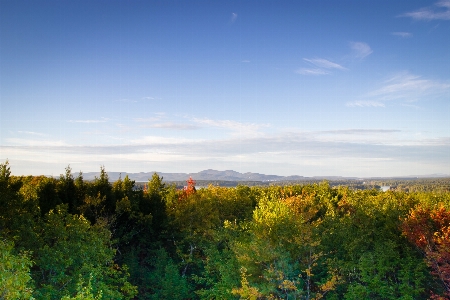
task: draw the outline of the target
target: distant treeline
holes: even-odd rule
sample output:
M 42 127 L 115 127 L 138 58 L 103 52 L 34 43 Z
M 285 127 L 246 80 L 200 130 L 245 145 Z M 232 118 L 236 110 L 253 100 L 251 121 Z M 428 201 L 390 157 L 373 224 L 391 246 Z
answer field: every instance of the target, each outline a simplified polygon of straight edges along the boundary
M 74 177 L 69 166 L 59 178 L 40 176 L 13 176 L 7 161 L 0 166 L 0 299 L 303 299 L 450 299 L 450 196 L 448 179 L 428 179 L 413 181 L 374 181 L 349 184 L 331 182 L 273 185 L 238 185 L 232 188 L 213 184 L 199 189 L 194 186 L 207 186 L 206 182 L 187 181 L 175 184 L 167 184 L 156 174 L 145 184 L 139 186 L 127 176 L 111 183 L 103 167 L 94 181 L 84 181 L 82 172 Z M 377 187 L 388 185 L 396 189 L 382 193 Z
M 375 189 L 379 189 L 383 186 L 387 186 L 391 187 L 391 190 L 404 191 L 450 191 L 450 178 L 417 178 L 394 179 L 386 178 L 384 179 L 350 179 L 328 180 L 323 180 L 309 179 L 290 181 L 241 181 L 219 180 L 196 180 L 198 186 L 207 187 L 210 185 L 224 187 L 236 187 L 240 185 L 249 186 L 278 186 L 301 185 L 319 184 L 325 181 L 332 187 L 346 186 L 352 189 L 366 190 Z M 174 185 L 178 188 L 182 188 L 186 185 L 186 181 L 165 181 L 163 177 L 163 182 L 170 185 Z M 136 182 L 134 187 L 143 189 L 147 182 Z

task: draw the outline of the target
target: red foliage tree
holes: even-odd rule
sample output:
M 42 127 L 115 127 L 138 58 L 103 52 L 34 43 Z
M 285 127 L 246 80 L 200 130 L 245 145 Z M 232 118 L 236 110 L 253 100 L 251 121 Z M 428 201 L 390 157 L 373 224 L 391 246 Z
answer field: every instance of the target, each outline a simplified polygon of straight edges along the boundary
M 148 189 L 147 184 L 144 184 L 143 191 L 144 194 L 147 194 L 148 193 Z
M 196 185 L 196 181 L 191 178 L 193 177 L 188 177 L 190 178 L 186 181 L 187 185 L 187 186 L 184 187 L 182 193 L 180 193 L 179 197 L 179 201 L 185 199 L 196 192 L 195 185 Z
M 439 278 L 444 290 L 443 296 L 433 294 L 431 299 L 450 299 L 450 211 L 441 206 L 440 208 L 433 209 L 418 207 L 411 211 L 409 215 L 404 221 L 402 225 L 402 231 L 404 235 L 424 253 L 427 264 L 431 267 L 433 275 Z

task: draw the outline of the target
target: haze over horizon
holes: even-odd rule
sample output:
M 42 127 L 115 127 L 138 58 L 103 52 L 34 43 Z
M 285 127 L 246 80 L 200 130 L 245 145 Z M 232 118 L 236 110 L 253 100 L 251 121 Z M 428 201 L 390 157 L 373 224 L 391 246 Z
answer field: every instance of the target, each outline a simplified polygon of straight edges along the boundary
M 97 172 L 102 164 L 108 172 L 138 172 L 193 173 L 209 169 L 279 175 L 369 177 L 450 174 L 450 0 L 434 1 L 214 1 L 10 1 L 0 0 L 0 162 L 9 161 L 13 175 L 61 174 L 69 163 L 74 172 Z

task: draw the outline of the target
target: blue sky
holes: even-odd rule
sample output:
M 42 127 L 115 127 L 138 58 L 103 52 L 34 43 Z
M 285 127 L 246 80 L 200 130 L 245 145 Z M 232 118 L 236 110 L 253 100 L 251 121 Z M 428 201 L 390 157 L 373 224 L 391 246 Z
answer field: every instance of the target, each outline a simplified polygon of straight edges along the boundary
M 103 164 L 107 171 L 136 172 L 194 172 L 210 169 L 283 175 L 399 176 L 450 173 L 450 1 L 124 1 L 0 1 L 0 161 L 9 160 L 13 174 L 59 175 L 69 163 L 75 172 L 98 171 Z

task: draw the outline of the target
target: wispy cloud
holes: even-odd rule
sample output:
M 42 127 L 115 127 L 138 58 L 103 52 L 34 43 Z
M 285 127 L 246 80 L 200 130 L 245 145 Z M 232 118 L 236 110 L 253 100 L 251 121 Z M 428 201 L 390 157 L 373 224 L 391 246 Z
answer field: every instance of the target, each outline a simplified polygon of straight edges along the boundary
M 399 133 L 403 131 L 396 129 L 341 129 L 337 130 L 331 130 L 317 131 L 318 134 L 345 134 L 352 135 L 356 134 L 358 135 L 365 134 L 363 135 L 383 134 Z
M 173 145 L 188 144 L 195 142 L 200 142 L 200 140 L 195 140 L 183 138 L 178 138 L 155 136 L 144 136 L 142 137 L 130 140 L 130 144 L 129 146 L 133 148 L 135 145 L 147 146 Z
M 326 75 L 331 74 L 330 72 L 322 69 L 316 68 L 301 68 L 297 70 L 296 69 L 295 73 L 303 75 Z
M 363 100 L 359 101 L 347 102 L 346 105 L 348 107 L 385 107 L 385 104 L 381 102 L 375 101 L 364 101 Z
M 312 132 L 312 139 L 319 141 L 326 142 L 336 142 L 343 143 L 377 145 L 381 144 L 386 145 L 409 145 L 415 142 L 410 139 L 408 140 L 401 137 L 403 133 L 401 130 L 393 129 L 345 129 L 341 130 L 332 130 L 324 131 Z
M 330 69 L 334 69 L 345 70 L 347 69 L 338 64 L 325 59 L 319 58 L 314 59 L 310 59 L 304 58 L 305 61 L 310 63 L 320 68 Z
M 156 98 L 149 96 L 145 97 L 142 97 L 142 100 L 155 100 Z
M 245 63 L 250 63 L 250 60 L 243 60 L 240 62 Z
M 423 20 L 427 21 L 434 20 L 450 20 L 450 0 L 445 0 L 437 2 L 432 6 L 422 8 L 415 11 L 405 13 L 400 15 L 400 17 L 409 17 L 416 20 Z
M 134 103 L 138 102 L 136 100 L 126 99 L 117 99 L 119 100 L 115 100 L 115 102 L 130 103 Z
M 232 24 L 236 21 L 238 16 L 236 12 L 235 14 L 234 11 L 231 15 L 230 22 Z
M 47 147 L 62 146 L 66 146 L 68 145 L 64 142 L 60 140 L 40 139 L 39 140 L 33 139 L 13 138 L 9 138 L 5 140 L 9 146 L 17 146 L 38 147 Z
M 413 34 L 409 32 L 392 32 L 391 34 L 395 36 L 398 36 L 404 38 L 408 38 L 413 36 Z
M 160 121 L 167 118 L 166 113 L 162 112 L 157 112 L 159 113 L 153 113 L 153 116 L 149 117 L 141 118 L 143 117 L 133 118 L 134 123 L 135 122 L 144 123 L 150 123 Z
M 93 136 L 97 135 L 100 135 L 105 136 L 107 133 L 108 132 L 104 130 L 94 129 L 92 127 L 88 128 L 91 130 L 82 131 L 81 133 L 85 136 L 90 135 L 88 136 L 95 135 Z
M 332 74 L 330 70 L 334 69 L 341 70 L 347 70 L 346 68 L 338 64 L 323 58 L 315 58 L 313 59 L 303 58 L 304 61 L 314 66 L 314 68 L 301 68 L 295 71 L 297 74 L 306 75 L 315 75 L 313 76 L 322 75 L 327 75 Z
M 104 123 L 106 122 L 110 119 L 106 118 L 103 118 L 103 117 L 100 119 L 82 120 L 70 120 L 67 122 L 74 123 Z
M 156 115 L 152 117 L 142 118 L 133 118 L 134 123 L 135 122 L 142 123 L 148 123 L 157 122 L 162 120 L 165 119 L 165 115 L 163 114 L 154 114 Z
M 441 97 L 446 97 L 450 91 L 450 81 L 445 81 L 426 79 L 408 72 L 402 72 L 392 76 L 380 84 L 379 87 L 369 92 L 361 99 L 354 101 L 350 101 L 346 103 L 346 107 L 364 107 L 381 108 L 386 106 L 386 102 L 391 101 L 396 101 L 397 104 L 407 107 L 416 108 L 414 109 L 421 108 L 417 105 L 412 103 L 425 100 L 431 100 Z
M 47 136 L 47 134 L 35 132 L 29 131 L 18 131 L 18 133 L 31 135 L 38 136 Z
M 153 122 L 161 120 L 161 117 L 150 117 L 148 118 L 134 118 L 133 120 L 136 122 L 145 123 L 149 122 Z
M 372 49 L 370 47 L 367 43 L 361 42 L 350 42 L 350 46 L 353 52 L 353 56 L 358 59 L 362 59 L 373 53 Z
M 316 175 L 375 176 L 412 175 L 419 169 L 422 174 L 439 172 L 448 173 L 450 166 L 448 155 L 450 148 L 450 137 L 434 138 L 435 139 L 415 137 L 415 133 L 409 133 L 394 129 L 351 129 L 308 132 L 280 132 L 249 137 L 245 139 L 233 136 L 223 139 L 197 139 L 157 136 L 142 136 L 118 145 L 99 146 L 93 145 L 65 146 L 62 142 L 33 144 L 24 139 L 17 141 L 11 146 L 0 145 L 0 153 L 9 158 L 12 166 L 18 161 L 27 161 L 22 164 L 23 172 L 29 175 L 30 165 L 41 167 L 40 172 L 56 161 L 62 170 L 67 162 L 83 162 L 87 168 L 79 164 L 71 166 L 76 170 L 91 171 L 92 165 L 103 164 L 110 171 L 128 171 L 138 172 L 152 170 L 166 171 L 191 172 L 209 168 L 223 168 L 239 170 L 243 165 L 250 171 L 257 172 L 261 171 L 269 165 L 272 173 L 281 175 L 287 173 L 309 176 Z M 237 123 L 222 121 L 203 120 L 204 123 L 234 128 Z
M 195 125 L 189 124 L 178 123 L 170 122 L 167 122 L 163 123 L 159 123 L 149 124 L 141 126 L 139 127 L 148 128 L 157 128 L 161 129 L 178 130 L 192 130 L 199 129 L 200 127 Z
M 199 124 L 210 127 L 214 127 L 228 130 L 232 131 L 234 135 L 246 134 L 244 135 L 249 136 L 247 137 L 260 135 L 260 129 L 269 127 L 269 125 L 267 124 L 244 123 L 231 120 L 215 120 L 209 119 L 203 118 L 205 119 L 194 118 L 193 121 Z
M 165 113 L 155 113 L 153 117 L 141 118 L 133 118 L 133 121 L 137 123 L 142 123 L 137 127 L 142 128 L 153 128 L 158 129 L 179 130 L 192 130 L 199 129 L 199 126 L 193 124 L 176 122 L 168 121 L 168 118 Z
M 407 103 L 403 103 L 402 106 L 416 109 L 420 109 L 421 108 L 417 105 Z
M 369 93 L 369 97 L 375 97 L 381 101 L 385 101 L 399 99 L 408 99 L 408 101 L 421 98 L 425 96 L 440 95 L 450 92 L 450 82 L 438 81 L 437 80 L 425 79 L 420 76 L 414 75 L 407 72 L 403 72 L 393 76 L 384 82 L 383 86 Z

